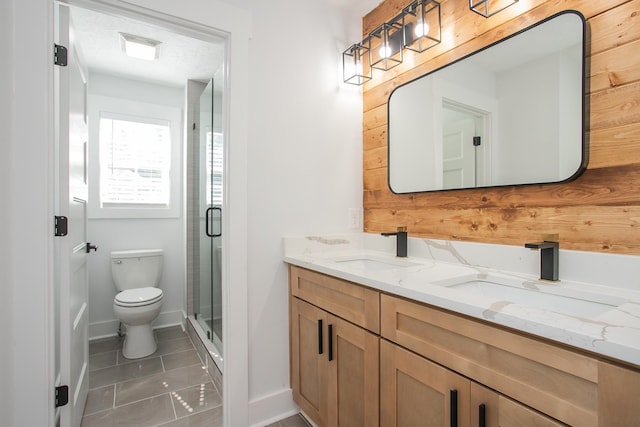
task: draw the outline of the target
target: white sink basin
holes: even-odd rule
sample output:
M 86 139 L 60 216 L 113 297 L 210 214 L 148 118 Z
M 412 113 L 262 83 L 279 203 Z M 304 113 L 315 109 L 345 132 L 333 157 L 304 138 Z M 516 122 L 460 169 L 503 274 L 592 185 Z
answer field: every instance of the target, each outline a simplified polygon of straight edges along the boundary
M 419 264 L 400 258 L 391 259 L 374 257 L 369 255 L 362 255 L 353 257 L 333 259 L 333 262 L 345 267 L 349 267 L 360 270 L 371 271 L 379 271 L 410 267 L 419 265 Z
M 624 299 L 601 294 L 581 291 L 577 289 L 567 289 L 555 284 L 548 284 L 538 281 L 528 281 L 506 276 L 478 274 L 440 281 L 437 284 L 469 293 L 475 296 L 479 296 L 497 300 L 510 302 L 533 308 L 546 310 L 571 316 L 589 319 L 594 318 L 624 303 Z

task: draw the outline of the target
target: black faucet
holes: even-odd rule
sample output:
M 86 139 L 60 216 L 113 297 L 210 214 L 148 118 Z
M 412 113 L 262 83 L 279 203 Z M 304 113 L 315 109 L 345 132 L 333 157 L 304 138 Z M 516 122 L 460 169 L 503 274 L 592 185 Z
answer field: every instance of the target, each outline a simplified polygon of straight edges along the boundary
M 541 253 L 541 258 L 540 278 L 544 280 L 557 281 L 558 279 L 559 251 L 559 242 L 545 241 L 543 242 L 529 243 L 525 243 L 525 248 L 539 249 Z
M 386 236 L 391 236 L 395 235 L 397 237 L 396 242 L 396 257 L 407 257 L 407 227 L 398 227 L 396 232 L 381 233 L 381 235 Z

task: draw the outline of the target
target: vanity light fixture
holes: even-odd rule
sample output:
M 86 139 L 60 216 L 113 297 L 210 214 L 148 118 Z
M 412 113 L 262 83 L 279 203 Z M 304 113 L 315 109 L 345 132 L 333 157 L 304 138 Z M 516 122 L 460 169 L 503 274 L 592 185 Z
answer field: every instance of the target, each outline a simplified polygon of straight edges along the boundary
M 359 43 L 353 45 L 343 52 L 343 76 L 344 82 L 357 85 L 361 85 L 372 78 L 371 64 L 370 55 L 369 40 L 367 39 Z
M 162 43 L 159 41 L 125 33 L 119 33 L 121 40 L 121 49 L 129 56 L 135 58 L 152 61 L 158 58 L 158 46 Z
M 353 45 L 343 52 L 343 79 L 345 83 L 360 85 L 372 79 L 372 69 L 374 68 L 386 71 L 402 63 L 403 59 L 403 49 L 409 49 L 418 52 L 422 52 L 441 42 L 441 35 L 440 2 L 432 0 L 414 0 L 392 19 L 376 28 L 362 41 Z
M 403 15 L 404 39 L 403 46 L 408 49 L 418 52 L 422 52 L 441 42 L 441 27 L 440 6 L 439 2 L 432 0 L 416 0 L 403 10 Z
M 402 63 L 403 31 L 402 16 L 400 15 L 391 22 L 386 22 L 371 32 L 369 37 L 370 49 L 371 67 L 386 71 Z
M 471 10 L 487 18 L 494 15 L 499 12 L 514 4 L 518 2 L 518 0 L 469 0 L 469 6 Z
M 440 2 L 433 0 L 415 0 L 404 8 L 401 13 L 389 21 L 384 23 L 371 32 L 362 42 L 353 45 L 343 52 L 343 78 L 345 83 L 360 85 L 371 79 L 371 68 L 387 71 L 403 62 L 403 49 L 408 49 L 421 53 L 441 42 L 441 21 Z M 488 18 L 518 2 L 518 0 L 469 0 L 469 10 Z M 363 61 L 365 56 L 369 56 L 369 68 Z

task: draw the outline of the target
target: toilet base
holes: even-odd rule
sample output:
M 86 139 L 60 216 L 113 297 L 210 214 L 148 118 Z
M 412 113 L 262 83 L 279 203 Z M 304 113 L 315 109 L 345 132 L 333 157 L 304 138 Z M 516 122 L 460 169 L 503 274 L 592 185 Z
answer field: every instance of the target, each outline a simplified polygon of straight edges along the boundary
M 127 325 L 127 331 L 123 346 L 123 356 L 128 359 L 139 359 L 151 355 L 157 350 L 157 346 L 151 325 L 151 323 L 141 325 Z

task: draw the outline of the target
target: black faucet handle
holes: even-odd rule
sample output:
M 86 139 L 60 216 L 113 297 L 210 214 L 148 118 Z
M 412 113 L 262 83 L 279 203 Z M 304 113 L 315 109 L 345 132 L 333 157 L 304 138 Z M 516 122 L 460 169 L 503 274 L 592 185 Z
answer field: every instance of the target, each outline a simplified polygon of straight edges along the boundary
M 539 242 L 525 243 L 525 248 L 538 249 L 555 249 L 559 248 L 559 244 L 558 242 L 550 241 L 541 241 L 543 242 Z
M 400 234 L 398 233 L 405 233 L 405 235 L 407 231 L 407 227 L 405 226 L 398 226 L 396 232 L 384 232 L 380 234 L 383 236 L 396 236 Z

